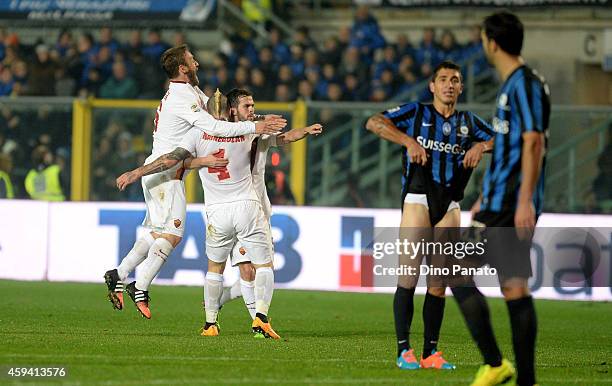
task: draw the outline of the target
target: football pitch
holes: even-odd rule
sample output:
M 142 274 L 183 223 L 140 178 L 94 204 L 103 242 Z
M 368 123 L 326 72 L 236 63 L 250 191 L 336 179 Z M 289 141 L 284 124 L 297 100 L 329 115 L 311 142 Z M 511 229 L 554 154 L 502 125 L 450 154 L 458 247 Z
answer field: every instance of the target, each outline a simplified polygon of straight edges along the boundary
M 391 295 L 277 290 L 274 295 L 271 311 L 273 326 L 282 337 L 280 341 L 253 339 L 250 333 L 250 320 L 241 298 L 226 305 L 220 313 L 221 337 L 200 337 L 198 331 L 202 323 L 202 288 L 154 286 L 151 293 L 153 318 L 147 321 L 140 316 L 126 294 L 126 309 L 116 312 L 106 300 L 105 284 L 88 284 L 0 281 L 0 369 L 0 384 L 135 385 L 153 384 L 158 385 L 344 385 L 348 384 L 405 385 L 465 385 L 470 383 L 481 359 L 452 298 L 448 299 L 440 342 L 446 358 L 458 366 L 456 371 L 419 370 L 402 372 L 395 367 L 395 346 Z M 539 320 L 537 355 L 538 380 L 541 385 L 575 385 L 612 384 L 610 365 L 612 358 L 612 306 L 607 303 L 546 301 L 536 301 Z M 506 307 L 501 299 L 489 299 L 494 326 L 505 357 L 513 358 Z M 12 378 L 5 375 L 9 367 L 65 367 L 68 374 L 63 378 Z M 411 341 L 419 355 L 422 347 L 421 297 L 417 296 Z

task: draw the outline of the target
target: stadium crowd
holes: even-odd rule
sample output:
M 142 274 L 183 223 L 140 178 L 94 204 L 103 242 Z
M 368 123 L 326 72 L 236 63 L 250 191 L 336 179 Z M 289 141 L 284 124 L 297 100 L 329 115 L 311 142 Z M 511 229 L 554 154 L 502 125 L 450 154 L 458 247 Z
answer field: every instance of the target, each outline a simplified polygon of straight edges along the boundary
M 336 35 L 319 44 L 313 40 L 306 27 L 299 28 L 294 37 L 283 37 L 278 29 L 269 28 L 269 42 L 258 47 L 249 35 L 232 35 L 220 44 L 212 65 L 201 65 L 199 76 L 202 88 L 210 95 L 217 87 L 226 92 L 235 87 L 246 88 L 255 94 L 258 101 L 291 101 L 296 99 L 338 101 L 383 101 L 402 93 L 429 75 L 436 64 L 447 57 L 459 61 L 481 53 L 479 30 L 474 27 L 471 40 L 463 45 L 457 43 L 451 31 L 444 31 L 438 42 L 433 29 L 424 29 L 422 42 L 413 45 L 406 35 L 401 35 L 392 43 L 385 40 L 375 19 L 364 6 L 358 9 L 352 27 L 341 28 Z M 147 31 L 133 30 L 124 42 L 114 38 L 112 27 L 102 27 L 96 34 L 85 32 L 77 35 L 68 30 L 61 31 L 54 44 L 47 44 L 43 35 L 33 45 L 23 44 L 17 33 L 0 28 L 0 96 L 70 96 L 127 99 L 160 99 L 165 91 L 165 76 L 159 65 L 159 57 L 170 46 L 186 43 L 186 35 L 180 31 L 174 32 L 170 42 L 163 41 L 161 31 L 154 29 Z M 54 156 L 46 158 L 65 164 L 69 153 L 71 136 L 66 134 L 71 117 L 69 111 L 60 111 L 44 106 L 22 111 L 3 105 L 0 116 L 0 151 L 8 160 L 4 169 L 10 169 L 14 197 L 28 197 L 24 183 L 28 171 L 44 168 L 39 161 L 42 146 Z M 117 173 L 142 161 L 150 138 L 149 115 L 120 114 L 111 116 L 96 115 L 95 131 L 92 158 L 92 198 L 99 200 L 140 200 L 139 191 L 117 193 L 112 182 Z M 107 156 L 111 150 L 122 158 L 116 161 Z M 476 63 L 485 67 L 486 61 L 482 58 Z M 62 184 L 67 191 L 69 183 L 62 178 Z

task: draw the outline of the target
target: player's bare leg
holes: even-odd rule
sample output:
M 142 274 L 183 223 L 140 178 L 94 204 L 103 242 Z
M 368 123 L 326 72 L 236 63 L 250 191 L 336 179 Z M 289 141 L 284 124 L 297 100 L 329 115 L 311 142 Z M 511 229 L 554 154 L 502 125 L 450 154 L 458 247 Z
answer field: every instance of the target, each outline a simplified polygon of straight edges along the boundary
M 120 264 L 116 269 L 107 271 L 104 276 L 105 281 L 108 289 L 108 297 L 114 308 L 120 310 L 123 308 L 123 295 L 124 285 L 130 273 L 140 264 L 144 261 L 147 256 L 149 250 L 155 240 L 152 233 L 146 233 L 145 235 L 137 240 L 128 254 L 123 259 Z
M 424 343 L 420 364 L 422 368 L 432 368 L 448 370 L 454 370 L 456 366 L 446 361 L 442 356 L 442 352 L 438 350 L 437 346 L 445 308 L 445 296 L 446 286 L 443 278 L 435 276 L 429 275 L 427 283 L 428 288 L 423 307 Z M 453 241 L 451 233 L 457 230 L 460 225 L 460 210 L 457 208 L 447 211 L 445 215 L 434 227 L 442 232 L 436 232 L 436 241 L 441 243 Z M 446 257 L 433 255 L 429 263 L 434 266 L 444 267 L 446 263 Z
M 253 332 L 257 335 L 262 334 L 265 338 L 280 339 L 280 337 L 273 329 L 268 318 L 268 313 L 273 295 L 274 285 L 274 278 L 273 263 L 271 262 L 264 264 L 253 264 L 255 271 L 255 303 L 256 315 L 252 325 Z
M 135 281 L 129 284 L 126 288 L 127 293 L 134 302 L 137 309 L 144 318 L 151 319 L 151 312 L 149 308 L 150 297 L 149 296 L 149 287 L 152 281 L 157 275 L 173 250 L 180 242 L 182 237 L 165 233 L 164 234 L 152 233 L 155 240 L 149 249 L 147 256 L 143 263 L 142 269 L 139 270 Z
M 402 275 L 398 277 L 398 283 L 394 297 L 393 309 L 397 341 L 397 357 L 396 364 L 401 369 L 412 370 L 420 368 L 419 363 L 409 341 L 409 334 L 414 311 L 414 295 L 419 276 L 417 267 L 417 275 Z M 431 227 L 429 217 L 428 207 L 420 204 L 405 203 L 403 207 L 402 217 L 400 225 L 400 239 L 413 240 L 420 240 L 427 235 L 422 234 L 425 230 Z M 406 255 L 399 255 L 399 264 L 414 267 L 420 266 L 423 256 L 417 256 L 412 258 Z
M 205 323 L 201 335 L 204 336 L 215 336 L 219 335 L 219 327 L 217 322 L 217 318 L 220 306 L 220 300 L 223 289 L 223 274 L 225 267 L 225 262 L 220 263 L 208 259 L 208 271 L 206 275 L 205 294 Z

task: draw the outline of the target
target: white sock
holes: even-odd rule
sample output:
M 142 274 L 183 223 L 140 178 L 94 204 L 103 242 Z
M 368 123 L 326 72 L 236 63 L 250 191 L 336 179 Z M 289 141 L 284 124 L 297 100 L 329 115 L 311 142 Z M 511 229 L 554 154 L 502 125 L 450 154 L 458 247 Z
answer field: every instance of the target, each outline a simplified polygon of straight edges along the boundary
M 138 271 L 136 283 L 136 288 L 140 290 L 147 291 L 151 283 L 156 276 L 174 248 L 168 240 L 160 237 L 155 240 L 148 252 L 148 256 L 143 263 L 143 267 Z
M 125 282 L 129 275 L 138 265 L 144 261 L 147 256 L 149 250 L 155 240 L 150 233 L 146 233 L 143 237 L 137 239 L 129 253 L 126 255 L 117 268 L 118 274 L 121 280 L 125 283 Z
M 241 292 L 240 281 L 236 281 L 232 286 L 228 287 L 223 287 L 223 290 L 219 301 L 220 305 L 221 306 L 230 301 L 242 296 Z
M 221 274 L 211 272 L 207 272 L 206 276 L 205 293 L 205 303 L 206 323 L 214 323 L 216 322 L 220 304 L 219 305 L 219 300 L 221 296 L 223 289 L 223 275 Z
M 246 281 L 240 278 L 240 287 L 244 302 L 247 309 L 252 319 L 255 319 L 256 314 L 255 305 L 255 281 Z
M 273 294 L 274 286 L 274 273 L 272 267 L 264 267 L 256 269 L 254 290 L 255 294 L 256 307 L 256 313 L 261 313 L 267 316 Z

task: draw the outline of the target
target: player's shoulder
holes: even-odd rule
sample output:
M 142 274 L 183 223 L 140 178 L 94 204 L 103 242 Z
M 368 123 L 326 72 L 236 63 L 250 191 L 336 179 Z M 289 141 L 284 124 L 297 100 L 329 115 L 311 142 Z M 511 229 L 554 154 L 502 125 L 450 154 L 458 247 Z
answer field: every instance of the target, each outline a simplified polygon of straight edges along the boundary
M 415 111 L 422 108 L 424 106 L 419 102 L 409 102 L 407 103 L 401 104 L 394 107 L 390 108 L 385 111 L 386 114 L 395 115 L 397 115 L 412 111 Z

